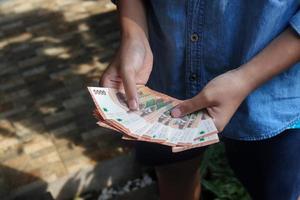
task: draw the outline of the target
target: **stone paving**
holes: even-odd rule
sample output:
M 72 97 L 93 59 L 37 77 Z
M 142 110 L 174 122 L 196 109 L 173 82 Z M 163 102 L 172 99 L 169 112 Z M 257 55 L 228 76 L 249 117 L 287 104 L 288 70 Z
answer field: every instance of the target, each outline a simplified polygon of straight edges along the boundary
M 39 181 L 52 182 L 66 175 L 108 159 L 123 154 L 127 151 L 117 135 L 107 134 L 108 130 L 97 127 L 91 113 L 93 109 L 92 102 L 86 90 L 86 85 L 97 85 L 98 79 L 118 45 L 119 35 L 115 6 L 107 0 L 1 0 L 0 5 L 0 197 L 21 186 Z

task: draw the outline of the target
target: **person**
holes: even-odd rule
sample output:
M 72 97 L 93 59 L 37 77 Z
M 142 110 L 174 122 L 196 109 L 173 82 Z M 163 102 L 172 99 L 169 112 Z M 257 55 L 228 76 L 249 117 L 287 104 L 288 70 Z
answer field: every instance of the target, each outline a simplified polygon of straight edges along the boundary
M 126 1 L 118 0 L 117 5 L 121 30 L 121 44 L 112 61 L 100 79 L 100 85 L 106 87 L 124 87 L 129 107 L 134 110 L 138 105 L 136 84 L 145 84 L 154 89 L 185 101 L 172 110 L 173 117 L 180 117 L 204 108 L 213 119 L 224 141 L 229 163 L 254 200 L 296 200 L 300 195 L 300 131 L 296 124 L 300 122 L 300 4 L 298 0 L 255 0 L 251 1 L 223 0 L 214 1 L 208 0 L 130 0 Z M 199 199 L 201 191 L 199 175 L 199 164 L 205 148 L 200 148 L 173 154 L 169 148 L 156 144 L 137 142 L 136 147 L 136 158 L 142 163 L 155 166 L 159 184 L 160 200 L 186 200 Z

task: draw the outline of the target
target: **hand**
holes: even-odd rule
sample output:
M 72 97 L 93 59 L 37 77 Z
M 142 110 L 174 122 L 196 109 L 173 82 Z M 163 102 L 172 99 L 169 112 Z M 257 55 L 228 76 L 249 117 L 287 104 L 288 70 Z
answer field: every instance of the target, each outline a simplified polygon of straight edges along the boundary
M 128 105 L 131 110 L 135 110 L 138 109 L 138 101 L 137 96 L 136 85 L 139 84 L 145 85 L 149 78 L 152 68 L 153 60 L 153 56 L 147 38 L 141 38 L 135 37 L 133 38 L 123 38 L 120 46 L 115 56 L 112 61 L 108 67 L 104 72 L 100 80 L 99 84 L 104 87 L 119 88 L 117 89 L 123 88 L 125 89 Z
M 237 109 L 244 99 L 251 91 L 240 72 L 238 69 L 236 70 L 229 71 L 217 77 L 209 82 L 203 89 L 199 94 L 192 98 L 184 101 L 175 107 L 172 111 L 172 117 L 180 117 L 185 115 L 202 109 L 206 109 L 208 113 L 213 119 L 216 125 L 217 129 L 221 132 L 230 120 Z

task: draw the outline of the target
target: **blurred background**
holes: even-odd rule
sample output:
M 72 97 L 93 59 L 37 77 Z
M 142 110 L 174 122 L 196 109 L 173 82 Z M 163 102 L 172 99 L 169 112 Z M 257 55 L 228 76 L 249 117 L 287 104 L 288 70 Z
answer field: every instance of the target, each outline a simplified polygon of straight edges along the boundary
M 96 86 L 101 74 L 108 64 L 119 43 L 119 33 L 115 7 L 109 0 L 0 0 L 0 199 L 39 199 L 100 199 L 158 199 L 158 193 L 153 169 L 143 167 L 134 162 L 132 150 L 129 146 L 120 140 L 120 136 L 107 129 L 98 127 L 92 115 L 93 104 L 87 92 L 86 86 Z M 209 148 L 201 165 L 203 181 L 203 199 L 227 200 L 231 199 L 235 200 L 249 199 L 246 193 L 230 170 L 224 157 L 223 145 L 219 144 Z

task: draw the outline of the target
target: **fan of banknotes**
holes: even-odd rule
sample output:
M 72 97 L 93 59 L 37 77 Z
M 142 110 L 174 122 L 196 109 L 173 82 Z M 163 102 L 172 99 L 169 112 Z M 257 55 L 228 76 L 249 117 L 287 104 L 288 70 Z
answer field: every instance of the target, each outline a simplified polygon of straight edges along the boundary
M 175 118 L 171 116 L 171 110 L 182 101 L 171 97 L 153 90 L 145 86 L 138 86 L 138 110 L 132 111 L 128 108 L 124 92 L 112 88 L 94 87 L 88 87 L 88 88 L 96 107 L 94 114 L 98 121 L 97 125 L 115 130 L 123 134 L 123 139 L 130 140 L 134 140 L 158 143 L 163 145 L 167 145 L 171 147 L 173 152 L 178 152 L 194 148 L 208 145 L 219 142 L 218 133 L 213 121 L 205 111 L 200 111 L 185 116 L 181 118 Z

